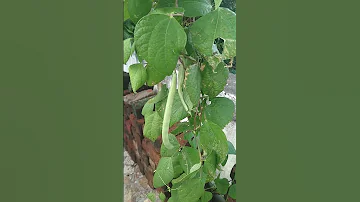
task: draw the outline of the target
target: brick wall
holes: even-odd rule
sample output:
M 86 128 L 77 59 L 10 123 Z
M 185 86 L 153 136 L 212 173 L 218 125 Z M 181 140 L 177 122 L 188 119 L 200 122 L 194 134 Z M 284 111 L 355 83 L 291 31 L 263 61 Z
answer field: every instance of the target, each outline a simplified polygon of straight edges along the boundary
M 147 138 L 143 137 L 143 130 L 145 122 L 144 118 L 141 113 L 142 108 L 146 101 L 155 96 L 155 93 L 151 89 L 147 89 L 142 91 L 135 94 L 128 91 L 124 91 L 124 147 L 131 157 L 133 161 L 137 163 L 141 172 L 145 175 L 148 181 L 150 187 L 154 188 L 153 185 L 153 175 L 156 168 L 160 159 L 160 150 L 162 142 L 161 138 L 161 134 L 159 134 L 159 138 L 154 142 Z M 185 145 L 187 142 L 184 138 L 184 133 L 176 136 L 181 145 Z M 156 190 L 160 191 L 164 191 L 166 187 L 165 186 Z M 171 131 L 176 128 L 176 124 L 169 130 Z

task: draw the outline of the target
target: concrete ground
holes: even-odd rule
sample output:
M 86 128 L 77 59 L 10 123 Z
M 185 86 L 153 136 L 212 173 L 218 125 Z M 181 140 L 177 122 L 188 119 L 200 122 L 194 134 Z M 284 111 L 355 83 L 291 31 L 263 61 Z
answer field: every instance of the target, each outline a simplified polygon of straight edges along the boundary
M 147 179 L 141 173 L 137 165 L 131 159 L 131 158 L 125 150 L 124 153 L 124 190 L 125 202 L 138 202 L 149 201 L 147 198 L 147 194 L 154 191 L 147 183 Z M 236 106 L 236 75 L 230 73 L 229 76 L 228 83 L 225 87 L 224 91 L 219 94 L 219 97 L 226 97 L 232 100 Z M 236 149 L 236 112 L 233 119 L 223 130 L 228 139 L 234 146 Z M 236 162 L 236 155 L 229 155 L 227 163 L 222 169 L 224 170 L 219 173 L 222 178 L 226 178 L 230 180 L 230 173 L 232 168 Z

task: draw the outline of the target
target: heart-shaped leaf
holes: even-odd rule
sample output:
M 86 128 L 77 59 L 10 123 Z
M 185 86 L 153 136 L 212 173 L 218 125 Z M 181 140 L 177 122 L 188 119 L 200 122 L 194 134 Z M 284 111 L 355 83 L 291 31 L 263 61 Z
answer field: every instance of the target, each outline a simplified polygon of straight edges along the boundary
M 138 22 L 135 28 L 134 38 L 136 51 L 139 56 L 148 62 L 147 68 L 148 76 L 147 85 L 153 85 L 159 82 L 172 73 L 176 66 L 180 52 L 185 48 L 187 37 L 182 27 L 173 17 L 162 14 L 152 14 L 144 17 Z
M 233 53 L 237 52 L 236 51 L 236 14 L 228 9 L 220 7 L 219 8 L 207 14 L 196 21 L 190 28 L 191 39 L 195 48 L 202 54 L 205 56 L 212 56 L 212 46 L 216 38 L 222 38 L 224 41 L 224 49 L 223 51 L 224 59 L 234 57 Z

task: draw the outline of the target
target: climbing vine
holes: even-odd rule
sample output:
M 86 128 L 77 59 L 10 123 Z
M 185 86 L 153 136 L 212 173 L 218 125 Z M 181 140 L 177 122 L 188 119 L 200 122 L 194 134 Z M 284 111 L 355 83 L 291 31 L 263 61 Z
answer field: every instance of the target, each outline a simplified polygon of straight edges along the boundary
M 154 141 L 162 134 L 161 157 L 154 174 L 153 184 L 155 188 L 166 186 L 171 196 L 168 201 L 184 201 L 189 202 L 210 201 L 216 194 L 236 199 L 235 183 L 224 178 L 220 179 L 217 171 L 221 169 L 220 165 L 225 165 L 228 155 L 236 154 L 233 146 L 226 138 L 223 129 L 233 118 L 234 110 L 234 103 L 226 97 L 218 97 L 219 93 L 223 91 L 228 79 L 229 72 L 228 65 L 223 61 L 232 61 L 236 54 L 236 13 L 220 6 L 222 0 L 124 0 L 124 17 L 126 21 L 126 38 L 124 42 L 124 57 L 125 63 L 134 52 L 142 63 L 130 65 L 129 70 L 131 85 L 134 92 L 144 85 L 152 86 L 156 85 L 160 88 L 156 96 L 146 102 L 141 113 L 145 116 L 144 136 Z M 177 140 L 176 136 L 182 133 L 189 143 L 182 147 Z M 167 75 L 172 79 L 170 86 L 160 85 Z M 176 124 L 176 128 L 170 133 L 168 129 Z

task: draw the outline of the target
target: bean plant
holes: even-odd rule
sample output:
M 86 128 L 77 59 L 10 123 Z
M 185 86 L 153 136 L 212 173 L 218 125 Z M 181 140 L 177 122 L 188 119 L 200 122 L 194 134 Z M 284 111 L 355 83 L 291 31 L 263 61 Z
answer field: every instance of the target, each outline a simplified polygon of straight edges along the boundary
M 214 200 L 214 195 L 229 196 L 235 200 L 236 195 L 234 182 L 218 176 L 218 172 L 227 161 L 228 155 L 235 154 L 234 146 L 227 139 L 223 131 L 224 127 L 232 120 L 234 113 L 234 104 L 230 99 L 217 96 L 224 90 L 229 74 L 229 67 L 223 61 L 231 61 L 236 55 L 236 13 L 220 6 L 222 0 L 124 0 L 124 17 L 127 23 L 133 24 L 133 30 L 127 28 L 127 37 L 124 41 L 124 62 L 135 52 L 140 61 L 145 61 L 145 63 L 134 64 L 129 67 L 131 86 L 135 93 L 143 85 L 153 86 L 157 85 L 159 90 L 156 96 L 147 101 L 142 110 L 142 114 L 145 118 L 144 136 L 153 141 L 157 140 L 161 134 L 162 143 L 160 152 L 161 158 L 154 173 L 153 184 L 154 188 L 165 187 L 170 194 L 169 202 L 178 201 L 194 202 Z M 182 134 L 189 143 L 183 146 L 179 143 L 176 136 Z M 171 76 L 171 84 L 167 86 L 161 83 L 166 76 Z M 176 128 L 169 133 L 169 127 Z M 218 45 L 221 40 L 221 49 Z

